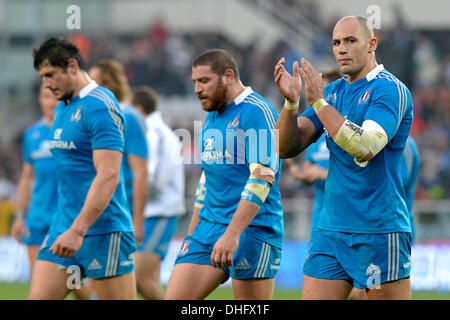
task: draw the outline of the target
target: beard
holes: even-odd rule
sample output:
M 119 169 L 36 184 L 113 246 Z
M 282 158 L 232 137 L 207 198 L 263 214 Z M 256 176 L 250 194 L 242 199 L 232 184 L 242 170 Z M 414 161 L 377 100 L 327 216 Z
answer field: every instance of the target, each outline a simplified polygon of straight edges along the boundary
M 72 90 L 73 91 L 69 91 L 64 94 L 61 98 L 58 99 L 61 101 L 66 101 L 66 102 L 70 101 L 73 97 L 74 91 Z
M 219 79 L 218 82 L 217 86 L 215 90 L 211 96 L 207 96 L 201 95 L 198 96 L 199 99 L 206 98 L 206 100 L 202 102 L 202 107 L 205 111 L 209 112 L 214 111 L 219 111 L 219 112 L 225 107 L 227 103 L 226 99 L 227 93 L 227 88 L 225 84 L 222 79 Z

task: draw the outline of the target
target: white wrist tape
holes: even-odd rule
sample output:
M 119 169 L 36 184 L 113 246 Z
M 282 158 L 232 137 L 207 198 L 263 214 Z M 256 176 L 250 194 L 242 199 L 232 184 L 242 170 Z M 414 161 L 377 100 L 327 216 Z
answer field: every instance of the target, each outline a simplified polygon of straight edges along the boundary
M 371 120 L 365 120 L 361 127 L 346 119 L 345 121 L 339 129 L 333 139 L 337 145 L 338 145 L 347 152 L 354 156 L 356 163 L 360 162 L 370 153 L 374 156 L 380 152 L 388 143 L 388 136 L 382 127 L 377 123 Z

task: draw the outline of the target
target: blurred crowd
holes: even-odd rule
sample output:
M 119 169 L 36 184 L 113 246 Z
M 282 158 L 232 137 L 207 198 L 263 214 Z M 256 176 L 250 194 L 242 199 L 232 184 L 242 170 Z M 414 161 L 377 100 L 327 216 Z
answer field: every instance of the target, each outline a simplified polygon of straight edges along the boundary
M 267 50 L 261 50 L 257 37 L 243 47 L 232 42 L 221 34 L 213 32 L 191 33 L 173 33 L 163 19 L 155 19 L 144 33 L 131 36 L 104 34 L 91 35 L 78 34 L 71 37 L 78 44 L 89 66 L 105 58 L 114 58 L 124 63 L 131 86 L 150 85 L 162 96 L 184 96 L 192 94 L 191 71 L 191 61 L 197 54 L 206 49 L 215 47 L 227 50 L 235 57 L 239 65 L 242 82 L 267 97 L 279 99 L 273 80 L 273 67 L 281 56 L 297 59 L 299 54 L 286 42 L 280 41 Z M 378 61 L 399 78 L 410 88 L 415 105 L 414 118 L 411 134 L 416 140 L 419 147 L 422 163 L 416 190 L 416 198 L 427 199 L 450 198 L 449 159 L 450 73 L 450 59 L 448 38 L 450 31 L 429 31 L 425 32 L 409 30 L 400 22 L 398 27 L 381 32 L 377 32 L 380 42 L 378 49 Z M 15 140 L 0 149 L 0 198 L 14 197 L 21 166 L 21 131 Z M 321 25 L 324 34 L 319 35 L 313 47 L 315 59 L 332 55 L 331 46 L 331 34 L 335 21 Z M 312 188 L 290 178 L 286 172 L 280 182 L 280 188 L 284 197 L 303 196 L 312 196 Z M 197 181 L 191 179 L 198 179 L 198 166 L 187 166 L 187 197 L 191 197 Z M 311 16 L 317 14 L 310 1 L 304 1 L 304 12 Z M 186 123 L 177 125 L 191 128 L 192 124 Z

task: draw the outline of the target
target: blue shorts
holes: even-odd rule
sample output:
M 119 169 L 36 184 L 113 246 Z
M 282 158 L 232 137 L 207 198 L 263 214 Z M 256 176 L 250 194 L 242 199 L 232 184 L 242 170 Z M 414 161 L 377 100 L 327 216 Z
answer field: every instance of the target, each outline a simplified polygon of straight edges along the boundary
M 50 226 L 45 227 L 47 228 L 40 229 L 32 228 L 28 228 L 28 234 L 22 236 L 22 240 L 25 245 L 30 246 L 40 246 L 43 242 L 48 231 Z
M 335 280 L 340 279 L 348 281 L 353 286 L 358 289 L 373 288 L 385 283 L 410 277 L 411 233 L 406 232 L 383 234 L 355 234 L 329 231 L 318 229 L 312 235 L 311 244 L 304 264 L 304 274 L 314 278 Z
M 116 232 L 108 234 L 94 235 L 89 235 L 85 236 L 81 248 L 77 251 L 73 257 L 60 257 L 52 253 L 49 249 L 59 235 L 51 232 L 46 237 L 42 245 L 38 254 L 37 260 L 44 260 L 52 262 L 65 267 L 74 266 L 79 266 L 82 277 L 87 277 L 95 279 L 102 279 L 122 275 L 134 271 L 134 253 L 136 248 L 134 236 L 133 232 Z
M 247 279 L 274 278 L 280 267 L 281 257 L 281 248 L 276 247 L 255 238 L 245 229 L 241 235 L 238 248 L 233 257 L 233 265 L 229 268 L 221 268 L 226 272 L 228 276 L 234 279 Z M 227 225 L 212 223 L 201 218 L 192 236 L 187 236 L 183 242 L 175 263 L 190 263 L 206 265 L 211 265 L 211 255 L 214 245 L 226 230 Z
M 160 217 L 156 217 L 146 218 L 144 222 L 144 238 L 143 242 L 137 245 L 137 251 L 141 251 L 158 254 L 162 259 L 160 260 L 164 259 L 168 251 L 169 245 L 172 238 L 177 229 L 178 221 L 177 217 Z

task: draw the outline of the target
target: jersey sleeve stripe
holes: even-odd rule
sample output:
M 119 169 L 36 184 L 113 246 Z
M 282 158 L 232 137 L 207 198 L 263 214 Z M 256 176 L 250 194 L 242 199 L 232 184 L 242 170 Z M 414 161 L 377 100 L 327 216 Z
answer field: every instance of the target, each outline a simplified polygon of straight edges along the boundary
M 119 112 L 116 105 L 115 104 L 107 95 L 100 90 L 94 89 L 89 95 L 98 99 L 105 103 L 112 118 L 114 123 L 119 130 L 123 139 L 124 136 L 124 130 L 122 121 L 119 115 L 118 116 Z
M 386 79 L 393 82 L 397 85 L 397 89 L 399 94 L 398 111 L 398 123 L 397 127 L 399 127 L 402 120 L 406 112 L 407 106 L 407 94 L 406 87 L 397 79 L 391 75 L 389 74 L 384 73 L 380 73 L 377 77 L 377 78 L 382 79 Z
M 265 116 L 271 121 L 268 121 L 270 127 L 274 129 L 276 125 L 276 122 L 274 117 L 270 109 L 267 105 L 267 104 L 253 96 L 248 96 L 246 99 L 249 103 L 260 106 L 261 107 L 267 112 L 264 113 L 269 116 Z
M 252 96 L 248 96 L 244 101 L 245 102 L 256 106 L 260 108 L 263 112 L 270 130 L 271 134 L 273 140 L 275 140 L 275 136 L 274 131 L 276 123 L 275 119 L 270 109 L 266 104 Z M 277 152 L 275 152 L 276 158 L 277 162 L 279 158 Z

